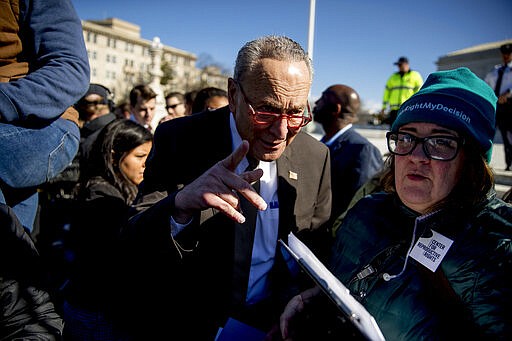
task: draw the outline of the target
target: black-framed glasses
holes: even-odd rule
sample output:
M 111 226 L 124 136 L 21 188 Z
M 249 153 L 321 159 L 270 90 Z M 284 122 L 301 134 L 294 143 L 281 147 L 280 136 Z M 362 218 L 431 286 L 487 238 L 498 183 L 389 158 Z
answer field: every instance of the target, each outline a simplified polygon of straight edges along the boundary
M 447 135 L 441 135 L 429 136 L 422 138 L 407 133 L 397 132 L 388 132 L 386 135 L 388 149 L 392 154 L 402 156 L 411 154 L 419 143 L 421 143 L 425 154 L 429 159 L 444 161 L 449 161 L 455 158 L 460 148 L 464 143 L 464 139 L 459 137 Z
M 269 126 L 279 119 L 286 118 L 288 128 L 297 129 L 306 126 L 312 119 L 310 106 L 308 100 L 302 113 L 298 114 L 285 114 L 276 112 L 260 110 L 256 111 L 252 106 L 247 98 L 244 90 L 238 81 L 237 84 L 241 91 L 243 98 L 245 102 L 248 106 L 252 117 L 254 122 L 259 125 L 264 126 Z
M 174 109 L 179 105 L 184 103 L 175 103 L 177 104 L 168 105 L 165 107 L 167 110 L 170 109 Z

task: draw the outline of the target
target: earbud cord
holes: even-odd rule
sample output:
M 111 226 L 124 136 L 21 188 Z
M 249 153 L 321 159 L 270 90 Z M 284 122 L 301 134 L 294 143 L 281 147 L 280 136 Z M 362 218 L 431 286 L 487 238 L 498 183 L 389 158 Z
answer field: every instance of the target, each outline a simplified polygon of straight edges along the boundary
M 382 273 L 382 278 L 386 281 L 396 278 L 400 276 L 404 273 L 407 266 L 409 256 L 414 246 L 415 239 L 418 222 L 421 220 L 425 220 L 426 219 L 432 215 L 438 212 L 439 211 L 435 211 L 430 213 L 423 216 L 417 218 L 415 221 L 412 237 L 411 243 L 409 248 L 407 252 L 403 267 L 401 272 L 395 275 L 391 275 L 387 273 Z
M 382 278 L 386 281 L 388 281 L 395 278 L 400 276 L 404 273 L 407 266 L 409 255 L 414 245 L 415 238 L 417 226 L 418 219 L 416 219 L 415 222 L 411 241 L 410 246 L 406 254 L 406 255 L 403 267 L 400 273 L 399 273 L 395 275 L 389 275 L 388 273 L 384 273 L 382 274 Z

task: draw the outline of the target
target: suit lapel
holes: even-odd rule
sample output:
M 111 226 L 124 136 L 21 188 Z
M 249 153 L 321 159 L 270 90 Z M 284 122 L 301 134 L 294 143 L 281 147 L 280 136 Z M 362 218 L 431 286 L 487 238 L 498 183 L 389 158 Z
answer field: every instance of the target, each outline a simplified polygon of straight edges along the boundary
M 209 128 L 203 137 L 204 137 L 202 145 L 206 150 L 203 156 L 209 158 L 209 164 L 214 164 L 223 159 L 232 152 L 232 141 L 230 127 L 230 114 L 229 107 L 225 107 L 216 111 L 208 112 L 201 115 L 212 115 L 216 116 L 213 120 L 209 119 L 210 124 Z M 201 224 L 216 215 L 218 211 L 214 209 L 208 209 L 201 212 L 200 221 Z
M 232 141 L 230 127 L 230 110 L 226 107 L 218 111 L 207 112 L 209 114 L 217 117 L 210 121 L 211 124 L 208 128 L 208 133 L 203 141 L 203 147 L 209 148 L 211 152 L 204 155 L 209 155 L 206 157 L 213 157 L 215 162 L 219 161 L 224 158 L 232 152 Z
M 329 147 L 329 148 L 331 151 L 333 153 L 342 148 L 346 141 L 348 141 L 350 137 L 351 133 L 351 132 L 353 128 L 349 128 L 349 129 L 339 136 Z
M 243 224 L 234 223 L 234 230 L 235 246 L 234 250 L 233 295 L 233 303 L 236 305 L 244 303 L 247 292 L 247 287 L 250 271 L 255 232 L 255 228 L 257 211 L 253 206 L 249 204 L 245 198 L 240 198 L 242 208 L 247 221 Z M 297 196 L 297 188 L 301 174 L 295 166 L 292 158 L 293 148 L 288 146 L 282 156 L 276 161 L 277 167 L 278 184 L 279 214 L 279 225 L 278 238 L 285 239 L 290 230 L 289 229 L 297 224 L 289 219 L 295 217 L 294 212 L 295 204 Z M 280 258 L 279 253 L 275 257 Z
M 295 222 L 290 221 L 290 217 L 294 217 L 295 204 L 297 197 L 297 188 L 299 184 L 301 174 L 299 169 L 294 165 L 293 158 L 294 149 L 292 142 L 285 150 L 282 155 L 277 161 L 278 187 L 279 211 L 279 228 L 278 237 L 286 240 L 286 236 L 290 232 L 290 228 L 295 227 Z

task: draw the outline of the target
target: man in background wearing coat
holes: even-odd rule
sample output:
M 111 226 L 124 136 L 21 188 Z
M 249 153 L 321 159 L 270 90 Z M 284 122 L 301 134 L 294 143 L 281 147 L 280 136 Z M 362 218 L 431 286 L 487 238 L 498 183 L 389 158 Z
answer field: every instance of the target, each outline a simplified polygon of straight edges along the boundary
M 508 43 L 500 46 L 500 51 L 502 59 L 502 64 L 497 65 L 485 76 L 485 81 L 495 92 L 495 94 L 498 98 L 496 113 L 496 124 L 502 137 L 505 155 L 506 171 L 510 171 L 512 164 L 512 43 Z
M 358 189 L 380 171 L 383 165 L 383 158 L 378 148 L 356 131 L 353 125 L 357 120 L 357 116 L 360 106 L 360 97 L 354 89 L 346 85 L 337 84 L 329 87 L 325 90 L 315 104 L 314 113 L 314 120 L 322 125 L 325 133 L 321 141 L 329 147 L 331 160 L 332 209 L 331 221 L 335 220 L 340 214 L 346 210 L 352 198 Z

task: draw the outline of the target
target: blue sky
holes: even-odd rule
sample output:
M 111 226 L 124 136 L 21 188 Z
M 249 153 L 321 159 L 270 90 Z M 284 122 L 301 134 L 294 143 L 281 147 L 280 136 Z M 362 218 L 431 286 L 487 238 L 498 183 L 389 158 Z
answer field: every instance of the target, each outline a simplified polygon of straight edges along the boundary
M 390 74 L 397 70 L 393 63 L 401 56 L 408 56 L 412 68 L 420 72 L 424 78 L 435 71 L 438 58 L 453 51 L 484 43 L 512 39 L 512 0 L 427 0 L 423 1 L 375 0 L 316 0 L 313 54 L 314 77 L 311 92 L 312 99 L 317 98 L 326 87 L 335 84 L 346 84 L 357 90 L 367 107 L 380 103 L 385 83 Z M 151 40 L 155 36 L 160 37 L 162 43 L 200 55 L 206 53 L 225 68 L 232 70 L 238 49 L 246 42 L 263 35 L 272 34 L 286 35 L 297 41 L 307 50 L 310 0 L 187 0 L 183 1 L 167 0 L 71 0 L 82 20 L 116 17 L 140 25 L 142 38 Z

